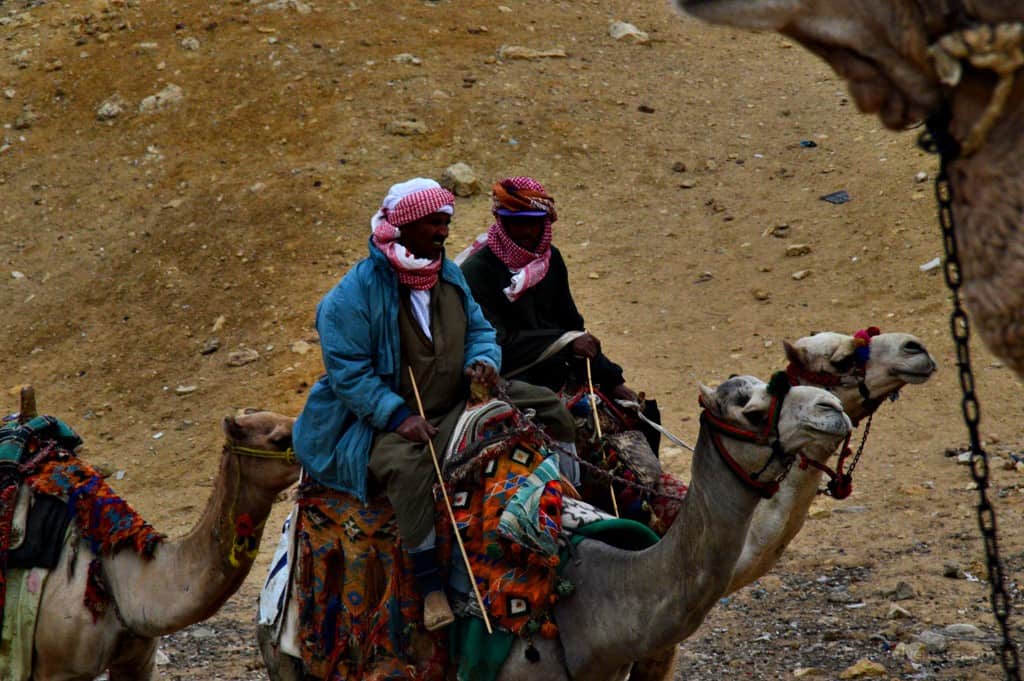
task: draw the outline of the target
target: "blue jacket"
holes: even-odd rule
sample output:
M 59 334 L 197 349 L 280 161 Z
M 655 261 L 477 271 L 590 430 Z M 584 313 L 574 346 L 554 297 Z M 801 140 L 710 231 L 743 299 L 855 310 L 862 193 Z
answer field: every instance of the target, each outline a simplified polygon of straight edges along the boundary
M 384 254 L 371 243 L 369 257 L 357 263 L 319 303 L 316 318 L 326 373 L 313 387 L 293 430 L 294 450 L 305 471 L 321 484 L 366 500 L 367 466 L 375 433 L 397 425 L 389 423 L 406 405 L 398 393 L 401 356 L 398 316 L 399 292 L 397 275 Z M 465 366 L 484 361 L 497 368 L 501 366 L 501 353 L 494 330 L 473 298 L 459 267 L 446 258 L 440 274 L 442 279 L 458 287 L 463 292 L 467 318 L 465 342 Z

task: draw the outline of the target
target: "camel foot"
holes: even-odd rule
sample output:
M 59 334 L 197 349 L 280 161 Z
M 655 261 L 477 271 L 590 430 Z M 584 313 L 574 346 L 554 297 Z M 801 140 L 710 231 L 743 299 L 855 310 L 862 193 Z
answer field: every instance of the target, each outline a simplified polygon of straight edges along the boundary
M 454 617 L 446 596 L 443 591 L 432 591 L 425 596 L 424 601 L 424 626 L 427 631 L 435 631 L 446 627 L 454 622 Z

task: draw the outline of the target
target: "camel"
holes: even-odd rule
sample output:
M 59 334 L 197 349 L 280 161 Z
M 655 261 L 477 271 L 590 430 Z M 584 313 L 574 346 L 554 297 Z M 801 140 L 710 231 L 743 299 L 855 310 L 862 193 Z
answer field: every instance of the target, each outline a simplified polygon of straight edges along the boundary
M 636 658 L 674 645 L 694 632 L 728 586 L 752 516 L 758 504 L 789 469 L 796 454 L 812 448 L 836 449 L 852 428 L 839 400 L 822 389 L 802 386 L 790 388 L 784 398 L 774 398 L 766 384 L 751 376 L 731 377 L 715 389 L 699 386 L 705 410 L 693 459 L 691 485 L 677 519 L 665 537 L 656 545 L 641 552 L 625 551 L 594 540 L 583 540 L 564 574 L 578 588 L 570 598 L 560 600 L 553 611 L 559 630 L 558 640 L 536 639 L 532 642 L 541 657 L 535 664 L 526 659 L 527 642 L 517 639 L 499 677 L 499 681 L 567 681 L 571 679 L 606 681 L 623 678 Z M 301 679 L 301 665 L 270 645 L 267 626 L 258 632 L 271 680 Z
M 145 561 L 130 549 L 100 558 L 103 576 L 113 605 L 96 622 L 83 604 L 89 563 L 95 557 L 86 541 L 77 538 L 65 544 L 59 563 L 45 581 L 35 633 L 33 678 L 37 681 L 88 681 L 107 670 L 111 681 L 145 681 L 152 677 L 158 638 L 210 617 L 239 588 L 251 567 L 266 519 L 277 496 L 298 480 L 299 468 L 290 450 L 293 418 L 266 411 L 249 411 L 222 421 L 226 440 L 214 491 L 200 520 L 186 536 L 160 545 L 151 559 Z M 246 514 L 252 519 L 249 542 L 237 544 L 236 522 Z
M 854 336 L 827 332 L 805 337 L 792 343 L 784 342 L 785 351 L 790 363 L 787 373 L 794 382 L 826 388 L 840 399 L 844 410 L 855 425 L 868 416 L 886 399 L 894 395 L 906 385 L 926 383 L 938 367 L 922 342 L 915 336 L 903 333 L 884 333 L 871 338 L 869 359 L 859 368 L 856 358 L 858 343 Z M 730 594 L 752 583 L 769 571 L 804 525 L 811 505 L 821 487 L 823 473 L 818 467 L 797 465 L 786 477 L 776 495 L 757 506 L 726 593 Z M 660 681 L 672 678 L 677 648 L 673 645 L 637 662 L 630 674 L 631 681 Z M 833 456 L 835 448 L 809 447 L 801 453 L 809 459 L 823 465 Z
M 1024 379 L 1024 174 L 1021 131 L 1024 127 L 1024 78 L 1014 78 L 1024 64 L 1024 4 L 1016 0 L 675 0 L 677 6 L 705 20 L 734 26 L 778 32 L 797 41 L 827 61 L 847 82 L 861 112 L 878 114 L 885 126 L 898 131 L 930 118 L 939 134 L 948 134 L 959 147 L 959 155 L 946 160 L 962 275 L 963 299 L 988 347 Z

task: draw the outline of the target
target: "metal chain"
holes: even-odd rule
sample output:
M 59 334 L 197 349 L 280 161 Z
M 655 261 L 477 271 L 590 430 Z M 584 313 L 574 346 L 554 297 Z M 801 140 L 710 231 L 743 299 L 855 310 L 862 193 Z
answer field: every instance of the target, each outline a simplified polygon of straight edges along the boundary
M 977 515 L 985 549 L 993 612 L 1001 630 L 1000 660 L 1008 681 L 1020 681 L 1019 653 L 1011 638 L 1009 623 L 1011 604 L 1006 588 L 1003 569 L 999 554 L 995 512 L 986 494 L 989 484 L 989 468 L 988 455 L 982 448 L 979 432 L 980 406 L 975 391 L 975 381 L 969 357 L 969 321 L 961 300 L 962 274 L 955 234 L 955 222 L 952 208 L 953 192 L 949 179 L 947 165 L 955 153 L 955 142 L 949 138 L 947 120 L 929 120 L 928 131 L 921 134 L 920 145 L 926 150 L 940 155 L 939 172 L 935 180 L 935 191 L 945 254 L 944 271 L 946 283 L 952 294 L 953 310 L 950 317 L 951 330 L 956 349 L 960 383 L 963 395 L 961 407 L 969 435 L 971 449 L 970 470 L 978 491 Z
M 852 460 L 846 472 L 848 476 L 852 477 L 853 473 L 864 450 L 870 430 L 873 418 L 873 411 L 868 417 L 859 447 Z

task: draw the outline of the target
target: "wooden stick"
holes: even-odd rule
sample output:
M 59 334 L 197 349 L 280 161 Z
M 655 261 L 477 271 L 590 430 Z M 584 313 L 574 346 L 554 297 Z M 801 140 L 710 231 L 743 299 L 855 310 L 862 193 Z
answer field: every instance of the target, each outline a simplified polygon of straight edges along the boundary
M 34 418 L 38 415 L 34 388 L 30 385 L 26 385 L 21 388 L 20 395 L 20 408 L 18 420 L 18 424 L 24 424 Z
M 593 386 L 590 357 L 585 358 L 589 391 L 589 396 L 596 433 L 599 439 L 603 437 L 599 415 L 597 409 L 596 394 Z M 615 495 L 614 482 L 610 480 L 609 485 L 609 490 L 612 502 L 613 510 L 618 519 L 620 516 Z
M 480 593 L 462 540 L 443 478 L 437 455 L 433 443 L 432 439 L 428 439 L 429 448 L 448 514 L 451 521 L 453 530 L 478 603 L 480 607 L 482 615 L 488 634 L 492 634 L 493 632 L 485 604 Z M 426 420 L 425 413 L 412 367 L 410 365 L 409 370 L 410 378 L 420 416 Z

